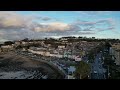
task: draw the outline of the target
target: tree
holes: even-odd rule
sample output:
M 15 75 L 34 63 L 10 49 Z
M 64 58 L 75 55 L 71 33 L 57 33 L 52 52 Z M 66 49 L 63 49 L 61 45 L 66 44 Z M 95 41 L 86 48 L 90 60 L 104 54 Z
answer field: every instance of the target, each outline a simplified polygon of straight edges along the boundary
M 109 42 L 105 42 L 105 47 L 109 52 L 109 50 L 111 46 Z
M 26 39 L 21 40 L 26 42 L 30 40 L 28 38 L 24 38 Z
M 4 45 L 10 45 L 15 44 L 11 41 L 8 41 L 4 42 Z
M 80 61 L 76 67 L 75 76 L 77 79 L 83 79 L 89 75 L 90 71 L 90 65 L 82 61 Z
M 16 49 L 20 49 L 24 48 L 20 45 L 15 48 Z
M 78 39 L 82 39 L 84 37 L 79 36 Z
M 95 58 L 96 53 L 96 49 L 94 48 L 90 50 L 87 56 L 88 56 L 88 59 L 90 63 L 93 63 Z
M 0 48 L 2 45 L 4 44 L 0 44 Z

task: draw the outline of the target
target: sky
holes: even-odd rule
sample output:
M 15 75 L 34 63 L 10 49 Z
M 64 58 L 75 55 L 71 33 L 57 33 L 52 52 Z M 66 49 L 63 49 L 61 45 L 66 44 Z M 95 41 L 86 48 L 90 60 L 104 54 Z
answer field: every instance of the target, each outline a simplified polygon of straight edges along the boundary
M 120 11 L 0 11 L 0 42 L 10 40 L 17 40 L 26 38 L 33 39 L 46 38 L 52 37 L 57 38 L 67 36 L 77 36 L 75 37 L 82 36 L 90 37 L 103 38 L 109 38 L 120 39 Z

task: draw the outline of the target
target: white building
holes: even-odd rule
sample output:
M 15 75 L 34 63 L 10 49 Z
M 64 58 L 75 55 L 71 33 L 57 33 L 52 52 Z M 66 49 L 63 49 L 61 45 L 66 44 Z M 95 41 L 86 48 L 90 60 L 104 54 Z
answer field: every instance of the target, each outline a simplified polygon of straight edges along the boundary
M 2 46 L 1 47 L 1 51 L 9 51 L 14 49 L 13 46 L 14 45 L 4 45 Z
M 62 58 L 63 56 L 64 55 L 56 54 L 52 53 L 54 54 L 50 54 L 51 57 L 55 57 Z
M 74 74 L 75 70 L 76 70 L 75 66 L 70 66 L 68 69 L 68 79 L 75 79 Z
M 23 46 L 24 45 L 28 44 L 28 42 L 22 41 Z
M 64 49 L 65 47 L 65 45 L 62 45 L 57 47 L 60 49 Z
M 16 45 L 20 45 L 22 43 L 20 41 L 16 41 L 15 44 Z
M 28 49 L 28 51 L 35 54 L 39 54 L 45 56 L 50 56 L 50 52 L 49 52 L 45 50 L 40 50 L 42 51 L 36 50 L 34 50 Z
M 3 45 L 5 46 L 1 46 L 1 48 L 13 48 L 13 46 L 11 45 Z

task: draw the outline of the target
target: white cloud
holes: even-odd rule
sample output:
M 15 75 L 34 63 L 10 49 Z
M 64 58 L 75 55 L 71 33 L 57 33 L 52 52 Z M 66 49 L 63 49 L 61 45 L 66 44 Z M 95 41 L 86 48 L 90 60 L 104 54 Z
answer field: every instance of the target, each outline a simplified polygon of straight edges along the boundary
M 5 29 L 15 29 L 13 28 L 17 29 L 15 28 L 21 28 L 25 27 L 25 23 L 26 23 L 25 17 L 21 16 L 22 15 L 17 14 L 14 12 L 6 12 L 2 11 L 1 13 L 0 11 L 0 28 Z
M 114 20 L 111 18 L 106 18 L 108 19 L 103 19 L 91 22 L 92 21 L 82 21 L 78 20 L 75 22 L 75 26 L 76 24 L 77 26 L 82 28 L 82 31 L 97 31 L 110 30 L 114 30 L 115 28 L 115 20 Z
M 3 39 L 22 39 L 26 37 L 34 38 L 38 38 L 48 36 L 58 36 L 75 35 L 82 35 L 86 34 L 86 35 L 90 34 L 94 34 L 98 32 L 100 32 L 106 30 L 114 30 L 115 28 L 115 21 L 111 18 L 98 20 L 96 21 L 81 21 L 79 20 L 75 22 L 71 23 L 67 24 L 69 23 L 59 22 L 61 21 L 57 22 L 41 23 L 36 21 L 37 18 L 38 20 L 38 16 L 26 15 L 21 15 L 15 12 L 2 12 L 1 10 L 0 15 L 0 37 L 1 35 Z M 48 17 L 44 16 L 46 17 L 39 17 L 40 21 L 41 20 L 47 21 L 51 19 L 52 18 Z M 106 28 L 102 27 L 102 26 L 107 25 Z M 97 27 L 100 26 L 101 25 L 101 27 Z M 90 12 L 93 13 L 95 12 Z
M 114 12 L 119 12 L 117 11 L 74 11 L 74 12 L 86 15 L 90 16 L 101 15 L 108 15 Z
M 52 22 L 54 23 L 42 24 L 38 24 L 38 26 L 34 27 L 34 31 L 41 32 L 41 31 L 44 32 L 59 31 L 63 31 L 71 29 L 70 28 L 69 24 L 64 23 L 60 22 Z
M 51 20 L 51 18 L 49 17 L 44 16 L 46 17 L 40 17 L 33 15 L 21 15 L 15 12 L 7 11 L 0 11 L 0 29 L 25 29 L 30 28 L 28 27 L 34 24 L 33 21 L 36 20 L 40 20 L 38 19 L 46 21 Z

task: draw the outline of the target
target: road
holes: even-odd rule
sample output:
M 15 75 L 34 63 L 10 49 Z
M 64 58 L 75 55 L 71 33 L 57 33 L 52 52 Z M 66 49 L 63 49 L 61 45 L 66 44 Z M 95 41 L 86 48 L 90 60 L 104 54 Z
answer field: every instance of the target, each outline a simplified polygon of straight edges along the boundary
M 104 69 L 102 63 L 103 63 L 102 60 L 101 56 L 102 58 L 102 53 L 98 53 L 96 57 L 95 56 L 95 60 L 93 64 L 91 64 L 92 72 L 91 70 L 92 75 L 91 73 L 91 79 L 105 79 L 105 74 L 106 70 Z

